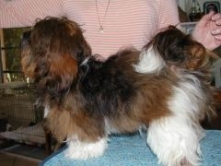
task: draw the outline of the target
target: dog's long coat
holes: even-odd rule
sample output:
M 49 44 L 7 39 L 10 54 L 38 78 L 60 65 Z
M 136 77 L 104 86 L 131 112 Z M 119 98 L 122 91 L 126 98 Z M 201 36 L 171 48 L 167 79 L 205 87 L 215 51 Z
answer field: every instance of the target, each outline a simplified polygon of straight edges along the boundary
M 208 73 L 208 59 L 205 48 L 177 29 L 173 27 L 159 33 L 140 51 L 131 48 L 120 51 L 103 62 L 97 60 L 91 54 L 91 50 L 84 38 L 81 29 L 77 24 L 66 19 L 54 18 L 47 18 L 37 22 L 33 28 L 29 38 L 23 41 L 22 62 L 23 69 L 26 75 L 34 79 L 40 96 L 45 108 L 45 117 L 47 121 L 47 126 L 58 140 L 62 141 L 66 140 L 69 145 L 66 154 L 69 158 L 85 159 L 102 155 L 107 146 L 107 138 L 110 133 L 122 133 L 133 132 L 144 126 L 148 133 L 147 142 L 162 164 L 170 166 L 189 165 L 199 165 L 200 147 L 199 142 L 203 135 L 203 131 L 199 122 L 210 108 L 210 92 L 207 83 Z

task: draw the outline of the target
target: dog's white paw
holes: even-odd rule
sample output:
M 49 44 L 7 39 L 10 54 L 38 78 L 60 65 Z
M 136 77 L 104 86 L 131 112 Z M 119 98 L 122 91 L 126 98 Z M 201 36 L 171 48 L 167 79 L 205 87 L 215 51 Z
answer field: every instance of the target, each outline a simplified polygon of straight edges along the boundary
M 101 138 L 99 141 L 91 143 L 81 142 L 80 141 L 75 139 L 68 142 L 68 147 L 65 152 L 65 156 L 68 158 L 75 159 L 85 160 L 89 158 L 95 158 L 101 156 L 104 152 L 107 147 L 107 139 L 105 138 Z

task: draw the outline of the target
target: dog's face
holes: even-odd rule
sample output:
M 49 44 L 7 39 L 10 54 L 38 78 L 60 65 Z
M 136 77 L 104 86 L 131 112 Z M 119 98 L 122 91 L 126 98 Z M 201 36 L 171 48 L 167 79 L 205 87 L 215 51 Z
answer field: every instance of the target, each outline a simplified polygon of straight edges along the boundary
M 85 59 L 86 56 L 91 55 L 91 50 L 89 46 L 83 36 L 82 31 L 76 23 L 71 21 L 64 18 L 53 18 L 49 17 L 44 19 L 37 22 L 31 31 L 24 34 L 22 44 L 22 65 L 25 75 L 31 78 L 38 83 L 38 86 L 45 87 L 45 90 L 49 91 L 55 95 L 66 92 L 75 78 L 78 70 L 78 64 L 81 60 Z

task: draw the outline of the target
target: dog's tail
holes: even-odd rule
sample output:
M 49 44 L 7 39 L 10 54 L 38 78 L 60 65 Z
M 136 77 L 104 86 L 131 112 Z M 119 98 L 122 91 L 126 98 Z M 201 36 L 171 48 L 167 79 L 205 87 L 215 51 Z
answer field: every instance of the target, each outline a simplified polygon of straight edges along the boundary
M 193 40 L 191 36 L 184 33 L 180 30 L 173 26 L 169 26 L 167 29 L 163 30 L 153 37 L 151 41 L 146 45 L 144 46 L 143 50 L 140 55 L 140 60 L 138 64 L 134 66 L 136 71 L 140 73 L 152 73 L 161 71 L 164 67 L 169 68 L 176 73 L 176 70 L 186 70 L 189 72 L 191 72 L 199 77 L 200 80 L 204 79 L 206 81 L 210 81 L 211 77 L 210 67 L 211 63 L 209 54 L 211 54 L 204 46 L 197 41 Z
M 159 73 L 166 65 L 166 64 L 162 57 L 151 47 L 149 48 L 144 50 L 140 53 L 139 62 L 135 65 L 134 66 L 135 71 L 139 73 Z
M 211 66 L 213 59 L 217 56 L 205 48 L 202 44 L 196 41 L 189 35 L 184 33 L 180 30 L 173 26 L 169 26 L 167 29 L 163 30 L 153 37 L 153 39 L 146 45 L 145 45 L 143 50 L 140 56 L 140 60 L 138 64 L 134 66 L 136 71 L 140 73 L 153 73 L 160 72 L 164 68 L 171 70 L 174 74 L 178 76 L 183 73 L 187 73 L 190 74 L 196 78 L 200 84 L 203 93 L 202 93 L 205 97 L 206 106 L 205 111 L 201 111 L 203 115 L 199 115 L 201 120 L 205 118 L 210 119 L 216 115 L 214 109 L 214 96 L 213 91 L 211 87 Z

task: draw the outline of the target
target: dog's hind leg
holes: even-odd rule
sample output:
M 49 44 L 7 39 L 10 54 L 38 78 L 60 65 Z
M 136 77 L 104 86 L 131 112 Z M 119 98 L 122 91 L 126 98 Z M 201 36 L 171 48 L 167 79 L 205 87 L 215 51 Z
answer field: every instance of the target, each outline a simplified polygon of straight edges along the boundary
M 203 130 L 200 125 L 198 119 L 200 113 L 202 102 L 199 96 L 201 96 L 200 90 L 198 88 L 187 82 L 182 82 L 179 87 L 174 87 L 174 92 L 169 101 L 168 102 L 168 108 L 164 108 L 170 110 L 171 114 L 161 118 L 153 120 L 149 125 L 148 131 L 147 142 L 152 150 L 157 156 L 161 164 L 168 166 L 196 166 L 200 164 L 200 154 L 201 156 L 199 140 L 203 137 Z
M 195 166 L 199 165 L 200 157 L 200 152 L 199 137 L 198 132 L 200 131 L 195 131 L 195 130 L 188 122 L 181 118 L 170 116 L 172 117 L 167 117 L 159 120 L 153 121 L 149 126 L 147 140 L 148 145 L 149 145 L 152 150 L 157 156 L 159 160 L 160 163 L 166 166 Z

